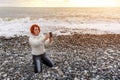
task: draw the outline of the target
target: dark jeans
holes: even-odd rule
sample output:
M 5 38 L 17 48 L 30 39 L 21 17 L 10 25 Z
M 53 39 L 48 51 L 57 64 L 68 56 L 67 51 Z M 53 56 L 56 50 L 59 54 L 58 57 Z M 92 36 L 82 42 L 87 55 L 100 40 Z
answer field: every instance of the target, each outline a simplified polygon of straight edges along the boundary
M 46 54 L 45 52 L 44 54 L 40 55 L 33 55 L 33 58 L 34 70 L 35 73 L 42 72 L 42 63 L 48 66 L 49 67 L 53 67 L 53 63 L 50 59 Z

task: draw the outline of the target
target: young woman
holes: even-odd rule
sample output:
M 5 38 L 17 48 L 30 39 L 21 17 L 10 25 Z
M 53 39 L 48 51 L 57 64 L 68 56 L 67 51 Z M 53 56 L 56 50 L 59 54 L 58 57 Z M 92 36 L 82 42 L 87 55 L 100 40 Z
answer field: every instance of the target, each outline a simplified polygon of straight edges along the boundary
M 29 42 L 31 46 L 32 51 L 31 52 L 33 56 L 34 71 L 36 73 L 42 72 L 42 63 L 43 63 L 48 66 L 51 67 L 53 67 L 53 63 L 47 55 L 45 51 L 45 46 L 50 46 L 53 40 L 52 36 L 49 34 L 51 33 L 49 33 L 45 35 L 40 34 L 41 29 L 40 28 L 37 24 L 33 24 L 30 29 L 31 35 L 29 38 Z

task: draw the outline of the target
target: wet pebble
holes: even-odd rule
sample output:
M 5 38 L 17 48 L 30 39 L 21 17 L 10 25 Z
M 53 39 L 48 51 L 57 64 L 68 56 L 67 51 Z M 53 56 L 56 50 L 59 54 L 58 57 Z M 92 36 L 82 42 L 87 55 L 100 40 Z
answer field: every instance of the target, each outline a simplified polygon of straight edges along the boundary
M 120 58 L 120 44 L 120 35 L 109 34 L 103 35 L 99 35 L 81 34 L 70 35 L 66 35 L 58 36 L 54 38 L 54 42 L 52 46 L 48 49 L 48 55 L 50 56 L 51 60 L 53 60 L 55 64 L 53 68 L 50 68 L 44 65 L 43 66 L 43 72 L 41 73 L 35 74 L 34 71 L 32 63 L 32 56 L 30 53 L 31 49 L 29 44 L 28 43 L 28 37 L 26 36 L 22 36 L 18 37 L 16 36 L 13 38 L 9 38 L 7 39 L 3 37 L 0 38 L 0 64 L 0 76 L 1 74 L 0 79 L 11 80 L 41 80 L 39 79 L 46 80 L 107 80 L 111 79 L 114 80 L 118 80 L 120 79 L 119 75 L 120 71 L 120 62 L 119 64 Z

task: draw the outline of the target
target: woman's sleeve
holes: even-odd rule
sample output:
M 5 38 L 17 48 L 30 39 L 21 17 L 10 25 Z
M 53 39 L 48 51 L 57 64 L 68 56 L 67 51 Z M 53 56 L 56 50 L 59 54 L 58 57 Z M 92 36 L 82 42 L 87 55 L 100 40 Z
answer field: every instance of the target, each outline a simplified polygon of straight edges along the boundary
M 44 41 L 44 46 L 47 48 L 53 43 L 49 41 L 51 40 L 49 39 L 48 39 Z M 45 39 L 45 35 L 43 35 L 43 39 Z
M 31 46 L 30 38 L 30 36 L 28 40 L 28 41 Z
M 50 39 L 47 39 L 45 42 L 45 47 L 49 47 L 52 43 L 51 41 L 50 43 Z

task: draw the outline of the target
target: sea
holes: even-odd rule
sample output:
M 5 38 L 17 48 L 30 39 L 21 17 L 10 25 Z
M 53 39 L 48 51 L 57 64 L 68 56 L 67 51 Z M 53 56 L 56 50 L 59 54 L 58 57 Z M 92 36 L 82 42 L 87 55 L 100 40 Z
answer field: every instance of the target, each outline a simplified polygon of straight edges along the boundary
M 32 24 L 37 24 L 40 26 L 41 30 L 42 33 L 53 32 L 54 34 L 61 35 L 70 35 L 71 33 L 76 31 L 82 34 L 86 34 L 84 33 L 91 34 L 107 34 L 111 33 L 116 34 L 120 34 L 120 7 L 0 7 L 0 36 L 12 36 L 10 37 L 17 35 L 17 36 L 24 35 L 29 35 L 30 33 L 30 28 Z

